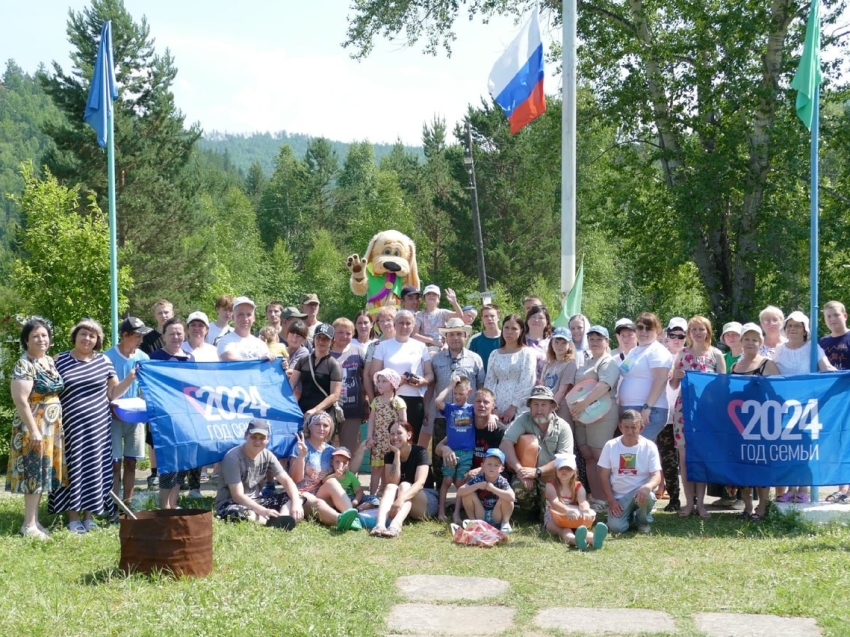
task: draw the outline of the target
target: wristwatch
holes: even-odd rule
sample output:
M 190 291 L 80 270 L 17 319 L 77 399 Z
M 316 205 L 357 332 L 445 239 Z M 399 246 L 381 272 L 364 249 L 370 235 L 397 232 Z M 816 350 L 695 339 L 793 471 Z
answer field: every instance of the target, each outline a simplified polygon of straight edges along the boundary
M 541 477 L 542 473 L 541 469 L 539 468 L 537 468 L 536 471 L 536 477 L 539 478 Z
M 642 407 L 642 410 L 647 410 L 651 409 L 650 405 L 644 403 Z

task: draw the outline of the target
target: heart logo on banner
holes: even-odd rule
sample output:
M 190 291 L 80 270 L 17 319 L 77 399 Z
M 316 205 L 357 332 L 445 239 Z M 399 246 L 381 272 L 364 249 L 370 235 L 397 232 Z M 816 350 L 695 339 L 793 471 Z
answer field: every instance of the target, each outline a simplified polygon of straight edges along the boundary
M 182 390 L 185 396 L 190 405 L 191 405 L 202 415 L 206 413 L 206 407 L 199 403 L 195 395 L 195 393 L 201 388 L 197 387 L 186 387 Z
M 744 401 L 740 399 L 733 400 L 728 403 L 727 412 L 729 416 L 739 433 L 743 435 L 744 430 L 744 426 L 740 419 L 737 411 L 744 403 Z

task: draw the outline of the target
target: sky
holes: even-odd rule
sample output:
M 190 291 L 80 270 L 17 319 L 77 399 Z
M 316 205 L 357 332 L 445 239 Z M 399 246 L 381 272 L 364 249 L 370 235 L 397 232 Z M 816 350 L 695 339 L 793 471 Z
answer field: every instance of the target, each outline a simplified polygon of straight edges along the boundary
M 386 40 L 379 41 L 374 52 L 361 63 L 350 59 L 349 50 L 341 48 L 347 31 L 348 0 L 204 0 L 124 0 L 125 6 L 137 23 L 145 15 L 158 53 L 169 49 L 179 70 L 172 92 L 188 123 L 199 122 L 205 131 L 240 133 L 288 131 L 344 141 L 368 140 L 374 143 L 391 143 L 399 139 L 410 145 L 420 145 L 423 124 L 437 117 L 445 118 L 450 128 L 463 117 L 469 104 L 477 105 L 487 93 L 487 80 L 493 64 L 521 28 L 510 18 L 493 19 L 488 25 L 462 17 L 457 24 L 452 57 L 425 55 L 420 47 L 409 48 Z M 90 4 L 83 0 L 0 0 L 0 65 L 13 58 L 26 72 L 33 73 L 40 63 L 58 62 L 66 73 L 71 68 L 66 30 L 69 9 L 80 11 Z M 546 93 L 558 92 L 558 79 L 548 77 Z M 551 36 L 549 28 L 543 25 L 544 39 Z

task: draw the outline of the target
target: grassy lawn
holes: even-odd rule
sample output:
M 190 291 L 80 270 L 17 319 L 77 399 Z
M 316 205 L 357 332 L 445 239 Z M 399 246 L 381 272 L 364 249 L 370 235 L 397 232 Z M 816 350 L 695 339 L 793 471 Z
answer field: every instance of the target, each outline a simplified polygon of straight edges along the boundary
M 248 525 L 214 524 L 214 573 L 206 579 L 173 580 L 165 577 L 126 576 L 116 569 L 120 551 L 117 525 L 81 537 L 55 529 L 52 541 L 42 543 L 15 535 L 22 521 L 22 498 L 0 496 L 0 574 L 5 585 L 0 623 L 0 635 L 21 635 L 384 635 L 386 618 L 393 604 L 405 601 L 393 586 L 397 577 L 412 574 L 442 574 L 499 577 L 512 584 L 508 592 L 492 601 L 518 608 L 513 636 L 528 635 L 536 611 L 551 606 L 629 607 L 662 610 L 674 615 L 682 635 L 697 635 L 691 616 L 696 612 L 742 612 L 814 617 L 826 635 L 850 635 L 847 600 L 850 582 L 850 529 L 834 525 L 815 529 L 798 520 L 779 517 L 757 524 L 739 522 L 730 514 L 716 514 L 706 523 L 695 517 L 682 521 L 674 514 L 658 513 L 652 536 L 626 535 L 610 539 L 602 552 L 580 554 L 540 534 L 537 527 L 521 521 L 507 546 L 489 550 L 453 545 L 445 527 L 433 521 L 407 525 L 398 541 L 369 538 L 365 532 L 342 534 L 308 521 L 290 533 Z

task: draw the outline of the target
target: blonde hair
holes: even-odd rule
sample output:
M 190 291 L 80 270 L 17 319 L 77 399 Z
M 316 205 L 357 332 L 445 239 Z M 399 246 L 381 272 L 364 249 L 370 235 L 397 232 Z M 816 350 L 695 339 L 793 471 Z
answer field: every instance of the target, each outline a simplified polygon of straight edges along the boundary
M 846 314 L 846 310 L 844 304 L 838 301 L 833 300 L 826 303 L 823 308 L 823 311 L 826 311 L 828 309 L 833 309 L 843 314 Z
M 775 306 L 769 305 L 759 312 L 758 318 L 760 323 L 762 322 L 765 316 L 770 315 L 775 315 L 779 317 L 779 321 L 782 322 L 785 320 L 785 316 L 781 309 Z
M 73 327 L 70 334 L 72 344 L 75 344 L 77 336 L 80 330 L 85 329 L 96 334 L 96 341 L 93 349 L 96 351 L 100 351 L 103 345 L 104 335 L 102 326 L 95 320 L 91 318 L 84 318 Z
M 262 340 L 267 343 L 275 343 L 279 342 L 279 335 L 277 331 L 274 327 L 270 326 L 265 326 L 259 330 L 258 334 L 258 338 Z
M 693 343 L 690 334 L 691 327 L 698 325 L 703 327 L 707 330 L 706 342 L 709 347 L 711 346 L 712 338 L 712 329 L 710 321 L 706 318 L 701 316 L 695 316 L 688 320 L 686 336 L 686 343 L 688 347 L 691 347 Z

